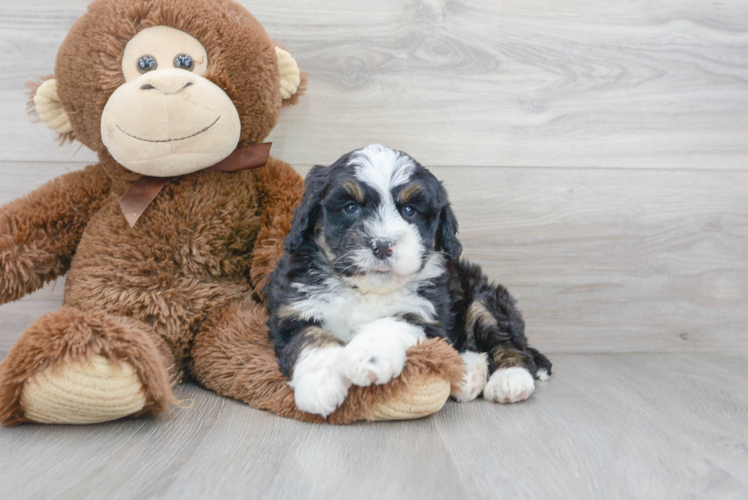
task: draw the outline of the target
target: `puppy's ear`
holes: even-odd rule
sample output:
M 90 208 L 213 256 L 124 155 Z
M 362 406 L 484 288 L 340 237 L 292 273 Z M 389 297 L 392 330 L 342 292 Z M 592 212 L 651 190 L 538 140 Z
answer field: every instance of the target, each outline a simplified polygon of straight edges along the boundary
M 306 177 L 304 182 L 305 192 L 300 204 L 295 210 L 291 229 L 285 241 L 284 249 L 287 253 L 292 254 L 298 252 L 304 242 L 312 233 L 321 208 L 321 201 L 323 193 L 327 185 L 329 173 L 329 168 L 319 165 L 312 168 Z
M 462 246 L 456 236 L 458 229 L 458 224 L 455 216 L 448 203 L 442 210 L 439 217 L 439 225 L 436 237 L 436 248 L 444 253 L 449 260 L 456 262 L 460 257 L 462 250 Z

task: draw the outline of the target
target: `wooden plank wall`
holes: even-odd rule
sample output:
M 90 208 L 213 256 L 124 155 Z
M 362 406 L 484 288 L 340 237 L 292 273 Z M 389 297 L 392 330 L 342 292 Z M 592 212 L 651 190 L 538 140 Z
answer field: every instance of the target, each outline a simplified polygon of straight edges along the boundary
M 329 164 L 346 151 L 377 141 L 407 151 L 446 181 L 460 222 L 465 254 L 514 291 L 526 316 L 531 342 L 551 352 L 710 351 L 748 352 L 748 3 L 743 1 L 651 0 L 600 2 L 565 0 L 378 1 L 360 0 L 261 0 L 244 3 L 310 74 L 309 90 L 298 106 L 285 110 L 273 135 L 274 155 L 306 172 L 312 164 Z M 51 131 L 27 118 L 24 82 L 52 72 L 56 50 L 71 24 L 84 12 L 87 0 L 27 0 L 3 4 L 0 32 L 0 204 L 28 192 L 47 179 L 96 160 L 94 154 L 77 144 L 58 147 Z M 0 307 L 0 350 L 6 350 L 37 315 L 59 307 L 63 286 L 60 282 L 18 302 Z

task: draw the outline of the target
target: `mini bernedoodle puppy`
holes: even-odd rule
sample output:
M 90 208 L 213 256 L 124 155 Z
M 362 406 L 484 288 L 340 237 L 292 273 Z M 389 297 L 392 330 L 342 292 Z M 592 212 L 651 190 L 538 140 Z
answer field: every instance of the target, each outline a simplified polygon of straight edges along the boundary
M 316 166 L 307 175 L 303 200 L 296 210 L 292 226 L 267 293 L 270 316 L 268 323 L 282 372 L 289 376 L 298 409 L 327 417 L 344 401 L 351 385 L 385 384 L 400 374 L 406 360 L 406 350 L 426 337 L 443 337 L 460 352 L 467 368 L 463 384 L 451 394 L 457 401 L 470 401 L 482 393 L 485 399 L 507 404 L 525 399 L 534 391 L 535 379 L 545 380 L 551 373 L 551 362 L 526 342 L 523 320 L 506 288 L 489 282 L 479 267 L 460 259 L 461 245 L 456 237 L 457 223 L 442 184 L 425 168 L 406 154 L 377 144 L 346 154 L 329 167 Z

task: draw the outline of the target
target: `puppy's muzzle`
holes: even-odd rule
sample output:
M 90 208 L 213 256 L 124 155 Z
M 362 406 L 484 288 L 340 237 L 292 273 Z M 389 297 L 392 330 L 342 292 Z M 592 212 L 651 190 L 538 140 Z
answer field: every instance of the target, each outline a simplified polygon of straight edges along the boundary
M 394 243 L 393 242 L 381 239 L 376 239 L 371 244 L 371 248 L 374 255 L 377 259 L 384 260 L 391 256 L 392 256 Z

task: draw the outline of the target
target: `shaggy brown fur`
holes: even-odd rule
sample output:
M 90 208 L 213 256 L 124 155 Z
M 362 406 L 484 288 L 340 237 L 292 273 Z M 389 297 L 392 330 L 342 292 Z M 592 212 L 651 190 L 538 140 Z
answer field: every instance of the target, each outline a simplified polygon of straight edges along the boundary
M 92 215 L 100 209 L 104 198 L 111 186 L 111 180 L 102 169 L 91 166 L 82 171 L 72 172 L 54 179 L 23 198 L 14 200 L 3 206 L 0 215 L 0 269 L 2 273 L 0 284 L 0 303 L 5 303 L 19 298 L 38 289 L 46 283 L 67 272 L 81 236 Z
M 59 96 L 72 122 L 74 137 L 99 153 L 99 163 L 56 179 L 0 209 L 0 304 L 15 300 L 68 271 L 63 309 L 40 318 L 24 333 L 0 366 L 0 422 L 8 426 L 26 421 L 21 403 L 24 384 L 42 371 L 102 355 L 114 362 L 130 362 L 142 381 L 148 402 L 140 414 L 157 414 L 172 403 L 171 385 L 193 376 L 207 388 L 288 417 L 318 422 L 323 419 L 298 411 L 267 336 L 266 313 L 258 301 L 277 260 L 303 190 L 303 179 L 288 165 L 271 157 L 265 168 L 229 173 L 201 171 L 170 180 L 132 229 L 128 226 L 117 201 L 140 176 L 119 165 L 104 148 L 100 134 L 101 113 L 110 95 L 124 81 L 120 67 L 124 46 L 140 29 L 161 24 L 179 29 L 197 38 L 207 50 L 210 64 L 206 77 L 225 90 L 238 109 L 241 120 L 240 146 L 262 141 L 273 128 L 282 105 L 274 44 L 261 26 L 241 5 L 225 0 L 96 0 L 71 30 L 59 51 L 55 73 Z M 404 391 L 411 377 L 432 373 L 456 383 L 463 367 L 458 355 L 444 343 L 428 342 L 411 350 L 411 359 L 399 379 L 386 386 L 353 389 L 347 403 L 328 419 L 336 424 L 369 418 L 376 403 Z

